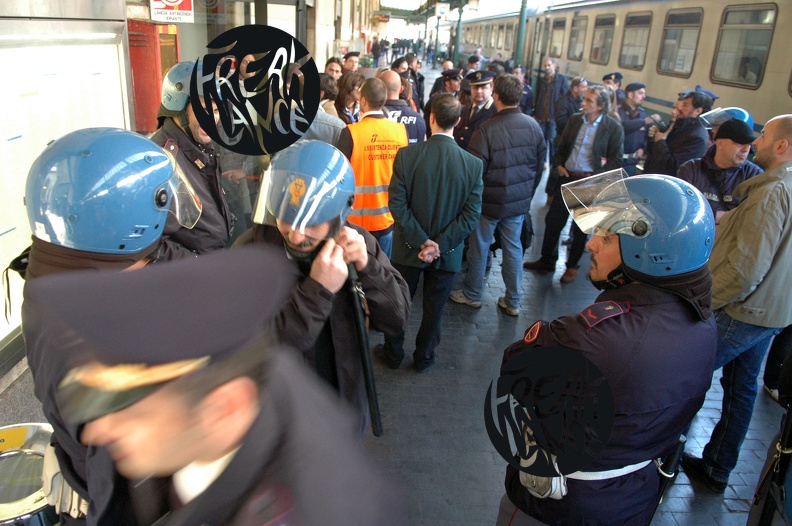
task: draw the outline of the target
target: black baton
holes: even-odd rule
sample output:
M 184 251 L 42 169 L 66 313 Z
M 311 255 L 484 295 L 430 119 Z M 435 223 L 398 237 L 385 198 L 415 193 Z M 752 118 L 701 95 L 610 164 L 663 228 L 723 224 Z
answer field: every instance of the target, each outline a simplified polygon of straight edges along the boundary
M 350 291 L 353 296 L 353 303 L 358 334 L 367 396 L 368 400 L 373 434 L 377 437 L 382 436 L 383 432 L 380 410 L 379 410 L 373 366 L 369 350 L 368 334 L 366 329 L 363 302 L 365 294 L 359 281 L 357 272 L 354 263 L 348 264 L 349 272 L 349 281 Z

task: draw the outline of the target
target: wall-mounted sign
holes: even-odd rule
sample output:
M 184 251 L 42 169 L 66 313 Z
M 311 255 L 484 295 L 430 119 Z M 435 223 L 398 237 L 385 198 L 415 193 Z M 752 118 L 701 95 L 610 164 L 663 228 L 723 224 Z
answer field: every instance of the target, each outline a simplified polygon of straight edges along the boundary
M 435 4 L 435 16 L 445 19 L 448 15 L 450 11 L 450 3 L 444 2 L 439 2 Z
M 193 0 L 150 0 L 151 20 L 170 23 L 194 23 L 194 13 Z

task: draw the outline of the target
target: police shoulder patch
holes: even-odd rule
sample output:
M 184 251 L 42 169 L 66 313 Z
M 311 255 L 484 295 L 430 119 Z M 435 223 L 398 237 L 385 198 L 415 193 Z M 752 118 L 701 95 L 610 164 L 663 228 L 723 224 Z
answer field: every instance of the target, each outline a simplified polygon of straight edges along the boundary
M 542 322 L 543 321 L 539 320 L 532 326 L 526 331 L 523 341 L 527 344 L 531 344 L 536 341 L 540 333 L 542 326 Z
M 581 312 L 579 315 L 583 323 L 589 330 L 601 322 L 607 319 L 627 313 L 630 309 L 629 302 L 620 303 L 613 301 L 606 301 L 592 304 Z

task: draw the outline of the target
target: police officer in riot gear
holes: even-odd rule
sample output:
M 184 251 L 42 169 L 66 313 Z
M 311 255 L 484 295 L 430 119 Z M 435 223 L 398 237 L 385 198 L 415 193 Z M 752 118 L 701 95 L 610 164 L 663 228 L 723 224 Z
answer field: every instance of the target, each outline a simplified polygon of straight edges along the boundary
M 26 184 L 25 202 L 33 240 L 25 276 L 29 283 L 49 275 L 82 270 L 125 270 L 139 268 L 154 260 L 161 252 L 163 230 L 169 217 L 184 229 L 193 228 L 201 216 L 200 202 L 191 186 L 171 155 L 143 136 L 126 130 L 107 128 L 92 128 L 72 132 L 50 144 L 33 163 Z M 41 320 L 36 308 L 25 301 L 22 308 L 22 328 L 36 396 L 42 403 L 44 413 L 54 429 L 52 441 L 62 476 L 70 488 L 56 505 L 63 524 L 84 524 L 86 511 L 89 524 L 123 525 L 132 523 L 132 518 L 123 504 L 125 482 L 117 474 L 105 449 L 89 449 L 79 441 L 79 427 L 65 422 L 55 398 L 55 390 L 69 366 L 62 350 L 72 344 L 67 339 L 52 341 L 42 336 L 43 323 L 57 323 L 57 320 Z
M 398 334 L 405 329 L 411 303 L 407 283 L 393 267 L 373 236 L 364 229 L 346 222 L 354 200 L 355 182 L 351 164 L 339 150 L 324 142 L 302 140 L 274 155 L 270 170 L 266 173 L 253 219 L 257 226 L 242 235 L 235 245 L 252 243 L 278 246 L 300 274 L 300 281 L 275 320 L 284 343 L 302 352 L 318 374 L 339 392 L 355 409 L 360 417 L 361 431 L 366 428 L 368 413 L 359 343 L 352 337 L 356 332 L 352 292 L 344 285 L 348 278 L 348 265 L 354 265 L 367 303 L 370 327 L 390 335 Z
M 211 143 L 211 138 L 201 126 L 195 114 L 195 101 L 190 100 L 191 77 L 196 66 L 196 61 L 179 62 L 170 69 L 163 80 L 161 105 L 158 114 L 159 128 L 150 139 L 172 154 L 194 188 L 204 208 L 199 222 L 191 229 L 185 229 L 172 220 L 167 221 L 160 259 L 169 260 L 196 256 L 226 247 L 233 228 L 234 219 L 227 205 L 221 186 L 222 173 L 216 153 Z M 213 115 L 216 123 L 219 119 L 219 113 L 213 101 L 199 97 L 201 110 Z M 201 61 L 197 64 L 199 79 L 201 74 Z
M 624 178 L 619 170 L 564 185 L 562 194 L 573 218 L 584 232 L 594 233 L 586 248 L 591 252 L 590 281 L 602 292 L 595 303 L 578 314 L 563 316 L 550 322 L 540 320 L 527 330 L 524 338 L 505 349 L 505 361 L 523 353 L 541 353 L 551 347 L 563 346 L 578 352 L 598 369 L 610 386 L 614 405 L 612 432 L 597 456 L 579 472 L 567 473 L 567 493 L 561 500 L 535 497 L 521 480 L 518 469 L 509 465 L 506 477 L 507 494 L 502 501 L 498 524 L 505 524 L 518 510 L 546 524 L 649 524 L 658 498 L 659 476 L 653 460 L 667 455 L 677 445 L 681 433 L 702 405 L 709 386 L 718 336 L 711 310 L 711 278 L 707 264 L 714 239 L 714 221 L 705 198 L 692 186 L 671 176 L 647 175 Z M 555 450 L 546 452 L 562 457 L 564 451 Z

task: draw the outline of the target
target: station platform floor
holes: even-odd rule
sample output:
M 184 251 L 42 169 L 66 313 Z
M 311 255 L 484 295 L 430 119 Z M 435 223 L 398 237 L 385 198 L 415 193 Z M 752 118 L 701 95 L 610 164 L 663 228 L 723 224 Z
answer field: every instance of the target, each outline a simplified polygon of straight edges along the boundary
M 522 283 L 523 299 L 518 317 L 507 316 L 495 303 L 505 293 L 500 271 L 500 251 L 488 273 L 480 310 L 450 302 L 443 313 L 443 340 L 437 350 L 437 363 L 429 370 L 419 374 L 411 368 L 411 352 L 421 313 L 420 286 L 415 299 L 405 347 L 407 356 L 400 370 L 392 370 L 374 360 L 384 431 L 383 437 L 367 436 L 364 447 L 402 487 L 408 498 L 410 526 L 494 525 L 501 497 L 506 464 L 491 444 L 484 426 L 484 399 L 491 381 L 497 378 L 503 349 L 516 340 L 538 319 L 549 320 L 564 314 L 579 312 L 596 298 L 597 292 L 584 277 L 589 262 L 587 254 L 581 262 L 581 273 L 575 282 L 561 285 L 564 251 L 554 273 L 540 274 L 525 270 Z M 729 526 L 744 525 L 768 447 L 780 426 L 783 409 L 763 393 L 761 386 L 753 417 L 737 466 L 724 494 L 715 494 L 680 473 L 654 518 L 652 526 Z M 31 374 L 27 370 L 0 394 L 0 425 L 44 420 L 40 405 L 33 394 Z M 693 422 L 686 451 L 700 455 L 720 414 L 722 392 L 717 371 L 703 407 Z M 531 208 L 536 238 L 524 257 L 527 262 L 538 258 L 547 206 L 543 183 L 538 190 Z M 440 70 L 425 69 L 427 93 Z M 376 332 L 370 336 L 372 346 L 383 340 Z M 461 282 L 464 271 L 456 277 Z

